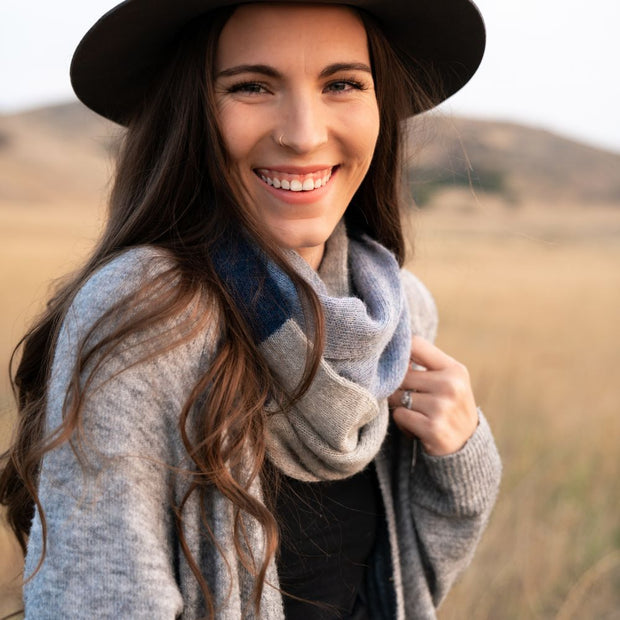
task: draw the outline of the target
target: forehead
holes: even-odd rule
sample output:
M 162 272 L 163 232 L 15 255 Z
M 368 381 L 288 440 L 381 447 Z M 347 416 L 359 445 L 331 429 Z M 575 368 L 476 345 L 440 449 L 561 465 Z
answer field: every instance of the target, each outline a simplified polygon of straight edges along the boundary
M 319 63 L 328 60 L 368 62 L 369 57 L 366 31 L 359 15 L 352 8 L 336 5 L 267 3 L 240 5 L 231 16 L 223 29 L 218 43 L 217 64 L 219 69 L 242 62 L 263 63 L 293 61 L 300 59 L 312 59 Z

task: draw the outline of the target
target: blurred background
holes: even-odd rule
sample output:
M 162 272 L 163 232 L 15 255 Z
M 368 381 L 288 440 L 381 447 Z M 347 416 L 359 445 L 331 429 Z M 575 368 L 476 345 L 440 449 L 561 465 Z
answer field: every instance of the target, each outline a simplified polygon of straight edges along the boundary
M 411 123 L 406 177 L 416 204 L 410 211 L 412 255 L 409 267 L 424 280 L 435 296 L 441 316 L 438 345 L 469 366 L 478 400 L 492 424 L 506 468 L 498 504 L 473 564 L 449 596 L 440 613 L 441 619 L 620 619 L 620 374 L 620 83 L 618 79 L 620 2 L 613 0 L 493 0 L 478 1 L 488 28 L 487 55 L 472 83 L 436 111 Z M 90 24 L 116 2 L 65 0 L 55 2 L 3 0 L 0 11 L 0 449 L 8 444 L 15 419 L 7 372 L 10 353 L 53 289 L 54 281 L 75 268 L 87 254 L 102 224 L 119 128 L 95 116 L 72 97 L 67 71 L 73 49 Z M 0 617 L 20 608 L 20 592 L 13 578 L 20 569 L 20 553 L 5 529 L 0 528 Z

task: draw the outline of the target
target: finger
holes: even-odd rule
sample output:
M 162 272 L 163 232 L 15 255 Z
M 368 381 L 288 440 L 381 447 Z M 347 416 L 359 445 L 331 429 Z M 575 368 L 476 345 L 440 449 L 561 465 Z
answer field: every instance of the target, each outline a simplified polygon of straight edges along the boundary
M 438 371 L 430 371 L 423 369 L 410 369 L 407 372 L 403 381 L 400 387 L 403 390 L 407 389 L 419 392 L 428 392 L 433 391 L 433 387 L 440 379 L 436 377 Z
M 427 432 L 428 422 L 428 418 L 418 411 L 407 409 L 403 407 L 398 407 L 393 410 L 393 417 L 394 421 L 400 430 L 410 437 L 423 437 Z
M 410 356 L 412 362 L 429 370 L 441 370 L 455 363 L 455 360 L 433 344 L 419 336 L 413 336 L 412 341 Z
M 388 397 L 388 402 L 391 408 L 405 403 L 403 396 L 406 391 L 421 393 L 432 393 L 439 390 L 443 382 L 442 371 L 413 370 L 409 370 L 406 374 L 401 386 L 393 394 Z
M 397 407 L 393 412 L 393 418 L 400 431 L 411 437 L 418 437 L 426 453 L 436 456 L 448 455 L 459 451 L 475 431 L 478 421 L 476 412 L 474 419 L 454 424 L 455 420 L 445 416 L 427 416 L 416 410 L 409 410 L 403 407 Z
M 406 375 L 401 386 L 402 390 L 409 389 L 421 393 L 434 393 L 439 394 L 449 391 L 449 384 L 453 381 L 461 376 L 461 369 L 456 366 L 452 366 L 449 370 L 409 370 Z
M 421 393 L 411 390 L 399 390 L 388 398 L 388 403 L 391 409 L 402 408 L 417 411 L 423 415 L 427 416 L 432 415 L 438 410 L 438 399 L 434 396 L 430 394 Z M 409 392 L 408 402 L 404 397 L 405 392 Z
M 405 406 L 407 400 L 404 398 L 405 392 L 410 392 L 410 397 L 413 398 L 413 390 L 409 389 L 399 389 L 388 397 L 388 403 L 389 407 L 393 409 L 401 406 Z

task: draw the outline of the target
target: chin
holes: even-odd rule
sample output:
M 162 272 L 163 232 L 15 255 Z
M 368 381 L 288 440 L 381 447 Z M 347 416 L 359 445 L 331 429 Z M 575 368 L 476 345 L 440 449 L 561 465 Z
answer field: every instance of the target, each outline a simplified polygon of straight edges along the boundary
M 309 223 L 305 220 L 298 223 L 286 226 L 274 232 L 275 242 L 283 248 L 296 250 L 314 248 L 324 245 L 336 227 L 337 223 Z

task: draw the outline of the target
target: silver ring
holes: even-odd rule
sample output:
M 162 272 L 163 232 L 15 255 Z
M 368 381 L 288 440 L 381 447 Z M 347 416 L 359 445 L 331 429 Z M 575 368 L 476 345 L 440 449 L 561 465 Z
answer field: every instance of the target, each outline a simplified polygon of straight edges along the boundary
M 412 406 L 412 390 L 405 390 L 402 395 L 401 398 L 401 404 L 407 409 L 411 410 Z
M 278 144 L 282 147 L 286 146 L 285 145 L 284 138 L 284 134 L 282 134 L 278 139 Z

